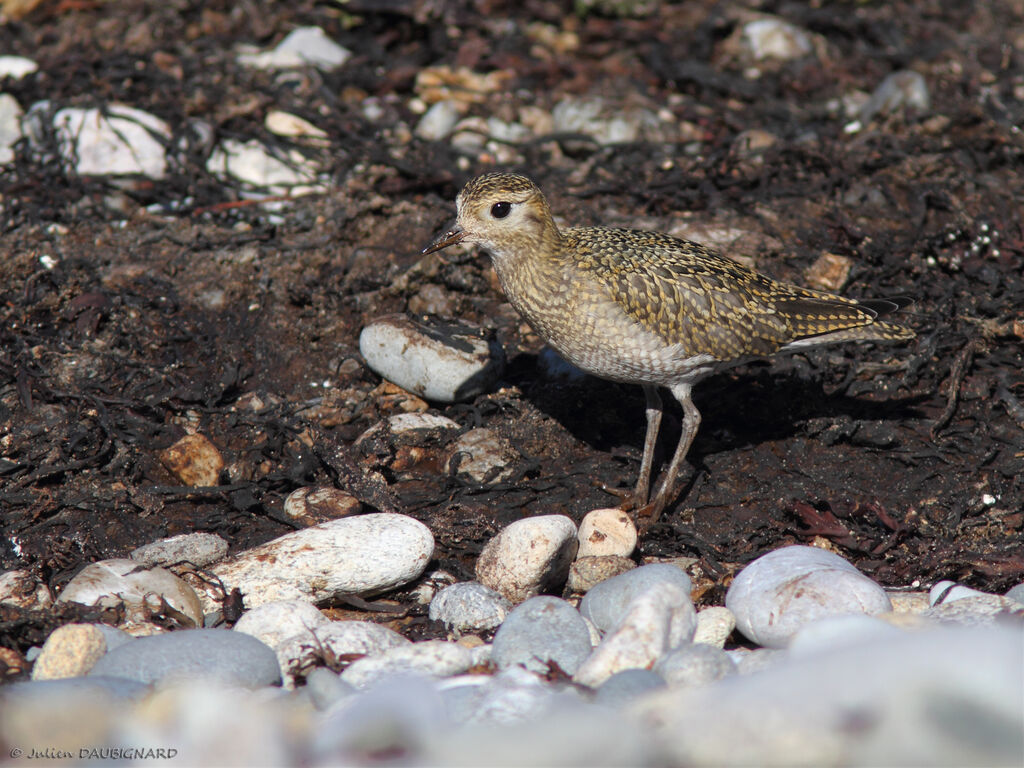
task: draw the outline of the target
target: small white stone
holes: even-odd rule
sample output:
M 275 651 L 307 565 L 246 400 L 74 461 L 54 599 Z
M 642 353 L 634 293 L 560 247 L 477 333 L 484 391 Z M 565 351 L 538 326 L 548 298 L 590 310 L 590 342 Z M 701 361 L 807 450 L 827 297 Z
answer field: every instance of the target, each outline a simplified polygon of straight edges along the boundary
M 15 570 L 0 573 L 0 603 L 14 604 L 22 608 L 33 610 L 40 610 L 48 608 L 54 603 L 48 587 L 26 570 Z
M 442 431 L 460 429 L 460 424 L 443 415 L 426 413 L 406 413 L 394 414 L 388 418 L 388 424 L 393 434 L 404 434 L 412 432 L 437 430 Z
M 238 62 L 244 66 L 249 66 L 261 69 L 291 69 L 309 65 L 324 71 L 330 71 L 343 65 L 351 57 L 351 52 L 328 38 L 320 27 L 305 27 L 293 30 L 273 49 L 263 52 L 257 52 L 248 47 L 244 48 L 238 57 Z
M 576 558 L 618 555 L 624 557 L 631 555 L 637 544 L 637 530 L 629 514 L 618 508 L 594 509 L 586 515 L 581 522 L 578 534 L 580 544 Z
M 423 572 L 433 553 L 434 541 L 429 529 L 418 520 L 399 514 L 378 513 L 338 519 L 288 534 L 234 556 L 214 566 L 212 572 L 221 579 L 228 590 L 237 587 L 243 594 L 246 605 L 252 608 L 277 600 L 300 599 L 321 602 L 343 594 L 367 596 L 380 593 L 413 581 Z M 216 609 L 215 593 L 212 589 L 202 591 L 201 596 L 209 611 Z
M 420 119 L 414 131 L 418 137 L 427 140 L 441 140 L 451 133 L 459 119 L 460 114 L 458 102 L 451 100 L 442 100 L 432 105 Z
M 812 44 L 806 32 L 799 28 L 782 20 L 769 18 L 755 20 L 747 23 L 743 28 L 743 41 L 755 60 L 773 59 L 788 60 L 799 58 L 813 52 Z
M 930 109 L 930 94 L 926 81 L 922 75 L 911 70 L 902 70 L 889 74 L 871 95 L 858 114 L 858 121 L 865 126 L 875 117 L 889 115 L 908 108 L 923 114 Z
M 595 687 L 617 672 L 632 668 L 648 668 L 671 649 L 689 641 L 696 627 L 696 615 L 689 594 L 675 584 L 665 582 L 656 590 L 645 591 L 631 601 L 624 617 L 580 667 L 574 676 L 575 682 Z
M 391 629 L 371 622 L 353 621 L 335 621 L 306 630 L 281 642 L 276 650 L 286 684 L 291 684 L 294 673 L 313 666 L 322 666 L 325 655 L 336 658 L 352 654 L 375 655 L 395 647 L 411 644 L 409 640 Z
M 38 64 L 34 61 L 24 57 L 12 55 L 2 55 L 0 58 L 0 79 L 9 78 L 17 80 L 35 72 L 38 70 Z
M 969 597 L 986 596 L 991 596 L 987 593 L 957 584 L 955 582 L 944 580 L 936 583 L 931 589 L 928 594 L 928 601 L 929 607 L 933 607 L 938 604 L 943 604 L 952 602 L 956 600 Z
M 168 124 L 150 113 L 123 105 L 111 104 L 102 109 L 65 108 L 57 112 L 53 120 L 53 126 L 62 154 L 68 162 L 74 164 L 75 172 L 82 176 L 115 176 L 140 175 L 158 180 L 165 177 L 167 170 L 166 147 L 172 133 Z
M 195 592 L 188 584 L 169 571 L 159 567 L 147 569 L 138 562 L 130 559 L 110 559 L 89 564 L 68 582 L 58 598 L 58 602 L 70 602 L 107 607 L 124 605 L 129 609 L 130 618 L 141 618 L 154 608 L 159 609 L 159 599 L 163 599 L 174 609 L 184 614 L 198 627 L 203 627 L 203 612 L 200 601 Z M 154 606 L 151 601 L 154 596 L 158 603 Z
M 466 432 L 450 445 L 448 464 L 450 469 L 456 467 L 459 475 L 465 475 L 473 482 L 479 484 L 494 484 L 503 482 L 511 478 L 515 471 L 514 463 L 519 457 L 512 445 L 493 430 L 486 428 L 478 428 Z
M 329 486 L 300 487 L 286 497 L 282 511 L 288 516 L 310 527 L 327 521 L 344 517 L 359 512 L 362 506 L 358 499 L 345 491 Z
M 330 620 L 310 601 L 296 599 L 270 602 L 244 612 L 234 626 L 234 631 L 245 633 L 257 638 L 273 649 L 277 651 L 286 640 L 307 632 L 315 632 L 318 628 L 329 624 Z
M 217 534 L 205 532 L 188 533 L 159 540 L 133 550 L 129 555 L 132 559 L 147 567 L 156 565 L 167 566 L 185 563 L 201 568 L 218 561 L 226 555 L 229 547 L 228 542 Z
M 280 110 L 271 110 L 264 119 L 264 124 L 268 131 L 280 136 L 303 139 L 322 140 L 328 138 L 327 133 L 306 120 L 294 114 Z
M 698 611 L 696 618 L 697 624 L 693 639 L 694 643 L 706 644 L 720 648 L 724 647 L 725 642 L 736 626 L 736 619 L 732 612 L 727 608 L 719 606 L 711 606 Z
M 501 625 L 512 606 L 506 598 L 496 591 L 476 582 L 463 582 L 448 586 L 440 591 L 430 603 L 429 616 L 431 620 L 443 622 L 447 627 L 459 631 L 480 631 L 492 629 Z
M 774 648 L 784 647 L 795 632 L 804 625 L 818 619 L 845 614 L 876 614 L 891 611 L 892 606 L 884 590 L 841 557 L 825 550 L 806 546 L 790 546 L 773 551 L 754 560 L 737 575 L 727 593 L 726 606 L 735 614 L 738 628 L 746 637 L 764 646 Z
M 296 196 L 324 191 L 327 187 L 318 177 L 317 163 L 296 150 L 274 152 L 255 139 L 244 142 L 234 139 L 224 139 L 211 153 L 206 164 L 206 171 L 225 182 L 239 185 L 243 191 Z
M 9 94 L 0 93 L 0 165 L 10 163 L 15 157 L 14 145 L 22 138 L 21 120 L 23 112 L 17 100 Z
M 547 515 L 522 519 L 514 522 L 505 528 L 486 544 L 477 561 L 476 576 L 481 583 L 501 593 L 515 605 L 549 588 L 558 587 L 564 583 L 577 548 L 576 527 L 571 519 L 563 515 Z
M 391 315 L 379 318 L 364 328 L 360 335 L 359 348 L 369 367 L 379 375 L 408 391 L 432 401 L 449 403 L 470 399 L 490 388 L 503 372 L 505 359 L 501 344 L 483 338 L 469 329 L 454 332 L 449 328 L 441 332 L 414 322 L 403 315 Z
M 354 661 L 341 675 L 341 679 L 358 688 L 362 688 L 389 675 L 404 673 L 416 673 L 440 677 L 447 677 L 463 673 L 473 665 L 473 654 L 470 649 L 455 643 L 440 641 L 428 641 L 397 646 L 382 653 Z

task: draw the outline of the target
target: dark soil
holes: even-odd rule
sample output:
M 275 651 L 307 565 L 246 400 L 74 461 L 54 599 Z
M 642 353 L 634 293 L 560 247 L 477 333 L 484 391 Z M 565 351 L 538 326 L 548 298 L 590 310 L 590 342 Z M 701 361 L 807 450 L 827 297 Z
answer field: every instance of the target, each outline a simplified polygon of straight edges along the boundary
M 735 253 L 775 277 L 802 283 L 821 253 L 849 257 L 853 270 L 840 290 L 850 296 L 910 295 L 918 302 L 899 317 L 920 334 L 908 346 L 840 346 L 747 366 L 705 381 L 695 392 L 704 423 L 689 458 L 695 468 L 679 500 L 642 541 L 640 556 L 696 556 L 719 592 L 737 566 L 775 547 L 821 538 L 886 586 L 954 579 L 996 593 L 1024 579 L 1024 233 L 1020 216 L 1024 197 L 1024 6 L 1017 0 L 975 4 L 939 0 L 875 4 L 766 2 L 758 6 L 822 37 L 825 50 L 749 77 L 726 43 L 741 22 L 738 3 L 686 2 L 631 20 L 573 14 L 570 3 L 401 0 L 317 4 L 187 3 L 44 3 L 27 17 L 0 27 L 0 49 L 38 60 L 40 72 L 4 86 L 24 107 L 43 99 L 80 107 L 119 102 L 151 111 L 185 134 L 194 120 L 208 121 L 217 135 L 274 141 L 262 121 L 274 106 L 304 116 L 330 135 L 333 191 L 269 208 L 244 202 L 205 173 L 203 156 L 185 157 L 170 180 L 117 189 L 104 179 L 76 178 L 54 161 L 20 155 L 0 176 L 0 570 L 29 569 L 57 591 L 83 566 L 165 536 L 198 530 L 217 532 L 239 551 L 294 529 L 282 512 L 283 498 L 301 485 L 338 484 L 371 508 L 404 512 L 426 522 L 437 537 L 437 565 L 469 579 L 477 551 L 501 526 L 526 515 L 564 513 L 578 521 L 589 509 L 619 503 L 602 486 L 627 490 L 635 480 L 645 426 L 640 389 L 589 378 L 572 383 L 545 377 L 535 364 L 541 343 L 505 303 L 486 259 L 478 254 L 419 260 L 418 250 L 451 221 L 455 193 L 485 162 L 462 163 L 450 144 L 408 137 L 416 74 L 428 64 L 505 72 L 508 80 L 470 113 L 512 120 L 526 103 L 548 110 L 568 93 L 644 99 L 695 127 L 693 142 L 602 145 L 571 136 L 553 136 L 520 145 L 514 168 L 535 178 L 565 221 L 665 228 L 681 221 L 754 233 Z M 377 315 L 424 311 L 493 329 L 511 359 L 501 388 L 466 404 L 434 408 L 469 428 L 486 425 L 510 439 L 523 458 L 516 478 L 498 486 L 470 486 L 448 472 L 434 443 L 416 466 L 395 470 L 392 455 L 357 451 L 354 438 L 389 414 L 419 404 L 369 372 L 358 355 L 358 332 Z M 341 70 L 282 78 L 236 65 L 237 43 L 274 44 L 292 27 L 316 24 L 355 54 Z M 933 103 L 925 114 L 900 111 L 850 135 L 825 105 L 856 89 L 870 93 L 887 74 L 906 67 L 925 75 Z M 227 461 L 219 486 L 184 487 L 158 457 L 189 430 L 206 434 Z M 734 139 L 754 127 L 780 138 L 758 164 L 736 154 Z M 366 96 L 395 97 L 390 124 L 369 122 L 359 107 Z M 579 37 L 575 51 L 539 43 L 536 24 Z M 38 633 L 6 626 L 6 645 L 39 642 Z M 668 418 L 663 445 L 673 446 L 679 421 Z

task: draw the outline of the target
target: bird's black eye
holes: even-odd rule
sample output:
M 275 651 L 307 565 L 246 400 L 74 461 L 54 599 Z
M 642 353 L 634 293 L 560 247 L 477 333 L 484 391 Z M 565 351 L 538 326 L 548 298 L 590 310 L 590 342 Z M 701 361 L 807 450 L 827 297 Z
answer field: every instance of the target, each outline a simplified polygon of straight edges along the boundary
M 493 218 L 500 219 L 504 218 L 509 215 L 511 208 L 511 203 L 507 202 L 498 202 L 493 205 L 491 209 L 491 214 Z

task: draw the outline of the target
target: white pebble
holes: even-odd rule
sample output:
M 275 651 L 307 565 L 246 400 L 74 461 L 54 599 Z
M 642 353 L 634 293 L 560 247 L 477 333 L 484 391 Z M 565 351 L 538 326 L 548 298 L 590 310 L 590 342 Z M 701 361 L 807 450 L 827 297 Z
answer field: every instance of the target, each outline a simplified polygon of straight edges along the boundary
M 373 595 L 407 584 L 421 575 L 433 554 L 434 540 L 428 528 L 413 518 L 398 514 L 376 513 L 338 519 L 288 534 L 234 556 L 214 566 L 211 571 L 223 581 L 226 589 L 239 588 L 248 607 L 253 608 L 276 600 L 303 599 L 315 602 L 326 601 L 338 595 Z M 217 593 L 212 589 L 202 591 L 201 596 L 209 610 L 215 610 Z
M 618 508 L 604 508 L 590 511 L 581 521 L 578 537 L 580 543 L 577 558 L 615 555 L 626 557 L 632 554 L 637 542 L 637 530 L 629 514 Z
M 696 624 L 695 611 L 688 592 L 667 581 L 656 590 L 645 591 L 631 601 L 624 617 L 580 667 L 574 676 L 576 682 L 590 686 L 598 686 L 613 674 L 629 668 L 648 668 L 671 649 L 689 641 L 692 637 Z
M 368 366 L 379 375 L 408 391 L 432 401 L 448 403 L 470 399 L 486 391 L 497 381 L 504 369 L 505 357 L 501 346 L 495 341 L 485 339 L 468 329 L 456 332 L 450 328 L 434 329 L 423 326 L 402 315 L 391 315 L 377 319 L 362 330 L 359 342 L 360 351 Z
M 818 548 L 803 546 L 790 546 L 773 551 L 754 560 L 737 575 L 727 593 L 726 606 L 736 615 L 737 627 L 746 637 L 763 646 L 774 648 L 784 647 L 799 628 L 817 619 L 844 614 L 875 614 L 891 611 L 891 604 L 884 590 L 840 556 Z
M 129 620 L 143 620 L 154 607 L 159 608 L 159 600 L 164 600 L 174 609 L 188 617 L 196 627 L 203 627 L 203 610 L 195 591 L 185 582 L 169 571 L 159 567 L 147 569 L 138 562 L 128 559 L 110 559 L 89 564 L 68 583 L 58 598 L 58 602 L 70 602 L 107 607 L 123 605 L 128 609 Z
M 696 618 L 697 623 L 693 639 L 694 644 L 705 644 L 720 648 L 724 647 L 725 642 L 736 626 L 736 619 L 732 612 L 727 608 L 719 606 L 711 606 L 698 611 Z
M 363 688 L 387 676 L 402 673 L 416 673 L 439 677 L 447 677 L 463 673 L 473 665 L 473 654 L 469 649 L 455 643 L 440 641 L 428 641 L 393 647 L 379 654 L 354 661 L 341 675 L 342 680 L 358 688 Z
M 566 580 L 569 568 L 578 547 L 575 524 L 565 515 L 547 515 L 522 519 L 514 522 L 505 528 L 486 544 L 477 561 L 476 572 L 478 581 L 502 594 L 516 605 L 546 589 L 562 586 Z

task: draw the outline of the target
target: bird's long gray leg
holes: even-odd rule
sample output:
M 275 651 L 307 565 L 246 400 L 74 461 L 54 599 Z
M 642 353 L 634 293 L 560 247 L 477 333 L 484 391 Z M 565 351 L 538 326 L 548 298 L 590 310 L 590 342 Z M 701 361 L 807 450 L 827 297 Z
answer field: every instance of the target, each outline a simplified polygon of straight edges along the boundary
M 650 479 L 657 440 L 663 412 L 663 405 L 657 386 L 644 384 L 643 388 L 646 400 L 646 412 L 647 428 L 642 459 L 637 483 L 632 502 L 633 508 L 639 508 L 646 505 L 649 497 Z
M 676 492 L 676 483 L 680 470 L 698 430 L 701 419 L 700 413 L 692 401 L 691 394 L 692 385 L 688 383 L 673 385 L 670 390 L 683 408 L 683 418 L 680 439 L 670 464 L 663 477 L 653 501 L 644 511 L 649 517 L 648 525 L 656 522 L 664 508 L 673 499 Z

